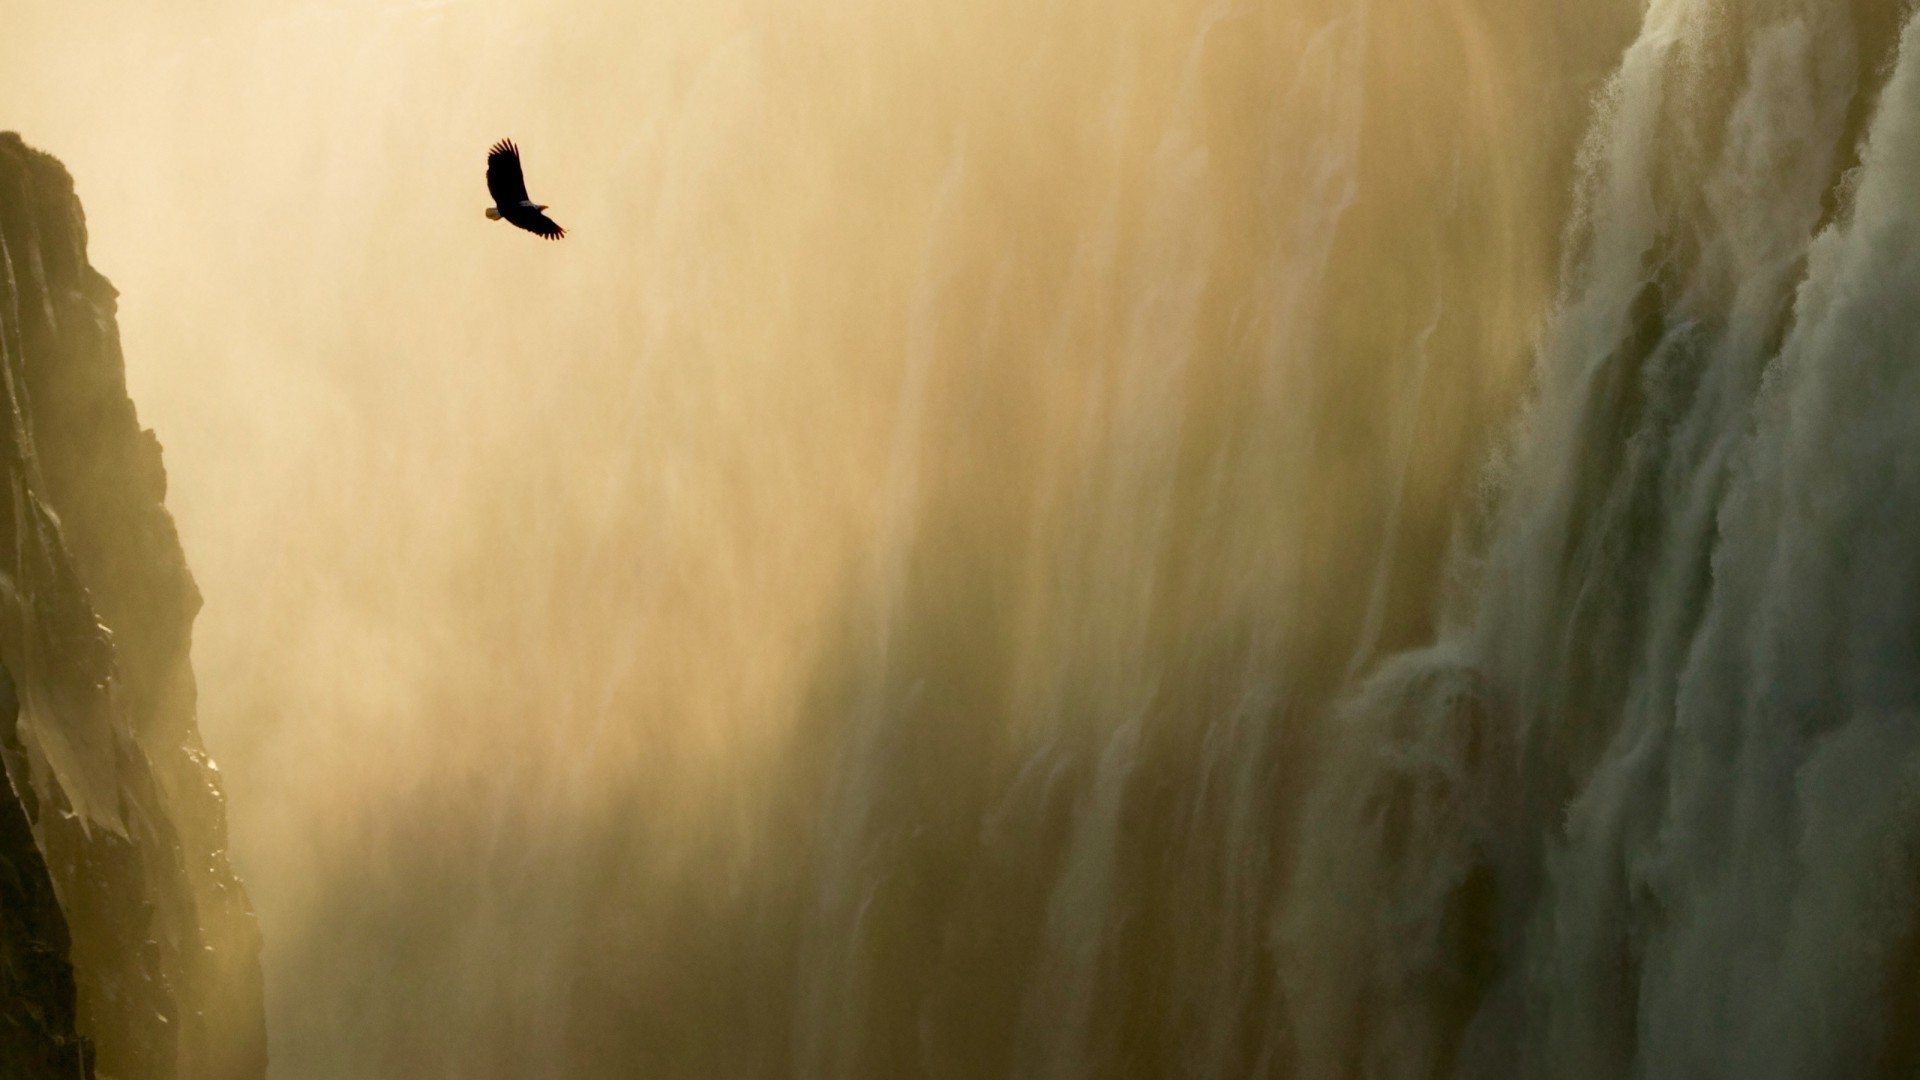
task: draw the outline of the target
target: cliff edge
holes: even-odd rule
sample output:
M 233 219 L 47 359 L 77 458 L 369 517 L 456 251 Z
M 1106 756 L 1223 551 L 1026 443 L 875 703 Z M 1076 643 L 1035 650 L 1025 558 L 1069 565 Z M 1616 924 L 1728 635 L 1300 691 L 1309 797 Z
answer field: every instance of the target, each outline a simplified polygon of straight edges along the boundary
M 9 512 L 0 518 L 0 756 L 8 783 L 0 790 L 0 923 L 0 1072 L 23 1079 L 96 1075 L 124 1080 L 238 1080 L 264 1077 L 266 1059 L 258 932 L 247 897 L 227 861 L 224 798 L 197 729 L 189 642 L 200 599 L 165 503 L 166 479 L 155 433 L 142 429 L 126 387 L 113 286 L 87 262 L 85 219 L 66 168 L 13 133 L 0 133 L 0 492 Z

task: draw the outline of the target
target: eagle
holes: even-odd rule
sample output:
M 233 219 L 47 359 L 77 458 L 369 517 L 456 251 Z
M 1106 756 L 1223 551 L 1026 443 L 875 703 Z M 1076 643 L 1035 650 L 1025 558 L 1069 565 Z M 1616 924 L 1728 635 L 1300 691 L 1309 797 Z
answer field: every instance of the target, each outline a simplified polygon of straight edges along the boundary
M 542 212 L 549 207 L 531 201 L 526 188 L 517 147 L 510 139 L 502 139 L 489 149 L 486 175 L 487 185 L 496 205 L 485 210 L 487 220 L 504 220 L 550 241 L 565 237 L 565 230 Z

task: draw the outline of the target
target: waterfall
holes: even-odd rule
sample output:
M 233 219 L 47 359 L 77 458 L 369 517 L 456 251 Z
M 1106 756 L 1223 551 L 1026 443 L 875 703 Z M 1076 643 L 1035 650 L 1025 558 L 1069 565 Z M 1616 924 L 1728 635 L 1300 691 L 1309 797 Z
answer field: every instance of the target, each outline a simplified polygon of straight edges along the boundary
M 1915 1067 L 1907 1036 L 1914 896 L 1914 528 L 1909 471 L 1911 348 L 1899 335 L 1913 286 L 1911 153 L 1920 34 L 1910 23 L 1897 45 L 1844 5 L 1655 3 L 1602 95 L 1586 141 L 1560 294 L 1537 356 L 1534 394 L 1504 466 L 1490 539 L 1477 558 L 1471 613 L 1430 647 L 1389 660 L 1345 696 L 1339 740 L 1309 806 L 1285 928 L 1307 1076 L 1894 1076 Z

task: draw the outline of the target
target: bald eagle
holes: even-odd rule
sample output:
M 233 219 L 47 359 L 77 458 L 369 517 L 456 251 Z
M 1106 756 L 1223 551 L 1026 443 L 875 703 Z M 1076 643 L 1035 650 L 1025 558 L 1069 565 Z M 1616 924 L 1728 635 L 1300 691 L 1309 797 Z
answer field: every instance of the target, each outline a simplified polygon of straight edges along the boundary
M 565 230 L 543 213 L 548 207 L 531 201 L 526 188 L 517 148 L 511 140 L 505 138 L 490 148 L 486 176 L 488 188 L 496 204 L 484 211 L 488 220 L 503 220 L 549 240 L 565 237 Z

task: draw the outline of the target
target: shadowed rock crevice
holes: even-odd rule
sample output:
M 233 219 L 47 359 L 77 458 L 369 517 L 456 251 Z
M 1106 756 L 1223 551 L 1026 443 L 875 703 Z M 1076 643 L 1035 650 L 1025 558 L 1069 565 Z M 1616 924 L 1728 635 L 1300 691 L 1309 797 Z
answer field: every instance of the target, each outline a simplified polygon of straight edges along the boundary
M 21 1076 L 91 1076 L 91 1047 L 76 1029 L 76 998 L 66 918 L 59 907 L 52 880 L 29 824 L 35 810 L 31 791 L 0 782 L 0 1059 Z M 8 772 L 17 771 L 21 747 L 14 727 L 20 707 L 11 677 L 0 668 L 0 725 Z

